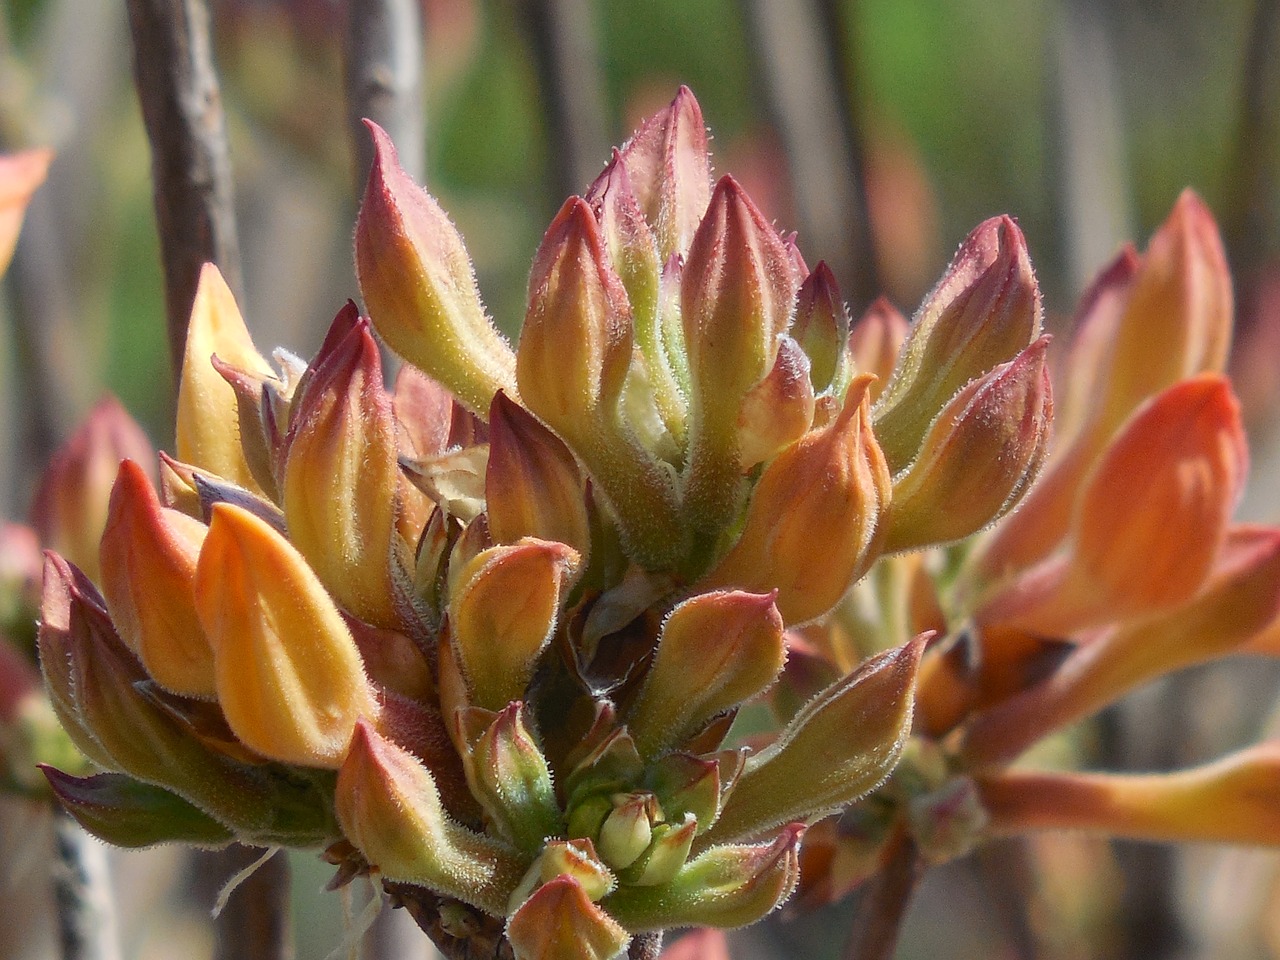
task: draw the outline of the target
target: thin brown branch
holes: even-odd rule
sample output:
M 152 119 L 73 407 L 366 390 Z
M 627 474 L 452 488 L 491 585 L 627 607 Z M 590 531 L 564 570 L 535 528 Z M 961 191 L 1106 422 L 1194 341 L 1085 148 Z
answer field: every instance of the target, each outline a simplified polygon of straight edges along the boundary
M 628 960 L 658 960 L 662 950 L 663 938 L 663 933 L 660 931 L 640 934 L 633 938 L 628 950 Z
M 288 860 L 282 851 L 264 861 L 236 887 L 217 919 L 215 960 L 293 960 L 295 953 L 288 921 L 290 884 Z M 218 853 L 200 855 L 199 866 L 224 882 L 259 859 L 263 850 L 236 845 Z
M 423 94 L 424 44 L 420 0 L 349 0 L 344 48 L 347 115 L 356 157 L 356 197 L 361 196 L 373 158 L 372 141 L 360 122 L 367 117 L 382 126 L 395 142 L 401 165 L 420 183 L 425 175 L 425 112 Z
M 803 247 L 828 263 L 840 279 L 858 312 L 880 292 L 864 186 L 861 121 L 854 92 L 855 54 L 849 42 L 849 26 L 842 5 L 810 0 L 788 4 L 759 0 L 741 0 L 755 52 L 754 64 L 763 99 L 786 152 Z
M 862 893 L 843 955 L 844 960 L 889 960 L 893 955 L 909 905 L 925 866 L 914 843 L 902 830 L 891 843 L 882 870 L 872 879 Z
M 56 866 L 53 872 L 55 900 L 62 960 L 120 960 L 120 955 L 114 901 L 104 845 L 92 838 L 62 810 L 55 810 L 55 850 Z
M 548 182 L 556 198 L 583 193 L 607 160 L 608 137 L 602 96 L 603 82 L 590 0 L 518 0 L 517 5 L 524 15 L 537 70 L 550 147 L 548 153 L 549 171 Z
M 175 371 L 179 370 L 189 316 L 201 266 L 210 261 L 217 264 L 237 298 L 242 300 L 242 276 L 233 201 L 233 187 L 225 122 L 218 80 L 213 65 L 208 11 L 204 0 L 127 0 L 136 84 L 152 153 L 153 189 L 164 274 L 169 341 Z

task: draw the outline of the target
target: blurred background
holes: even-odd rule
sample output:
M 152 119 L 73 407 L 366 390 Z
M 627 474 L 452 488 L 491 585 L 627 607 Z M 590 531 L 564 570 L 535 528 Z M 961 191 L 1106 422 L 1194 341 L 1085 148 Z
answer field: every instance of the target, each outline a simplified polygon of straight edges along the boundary
M 882 291 L 909 315 L 968 230 L 986 216 L 1010 212 L 1026 232 L 1053 329 L 1065 329 L 1086 281 L 1128 238 L 1142 244 L 1185 186 L 1199 191 L 1220 220 L 1238 286 L 1237 385 L 1248 411 L 1257 466 L 1247 511 L 1257 519 L 1278 520 L 1275 412 L 1280 393 L 1280 209 L 1280 2 L 1263 0 L 421 0 L 422 124 L 400 150 L 466 237 L 489 311 L 509 335 L 519 331 L 529 259 L 564 195 L 582 191 L 640 119 L 668 101 L 682 82 L 694 89 L 712 132 L 716 173 L 732 172 L 812 264 L 827 259 L 856 315 Z M 0 152 L 45 145 L 58 151 L 46 185 L 36 194 L 0 304 L 0 507 L 8 518 L 24 518 L 41 464 L 103 392 L 115 393 L 161 448 L 171 446 L 172 383 L 148 144 L 133 83 L 128 18 L 121 0 L 1 0 L 0 10 Z M 343 95 L 348 8 L 335 0 L 210 0 L 214 60 L 226 112 L 244 278 L 243 310 L 258 344 L 310 356 L 341 303 L 357 295 L 350 246 L 362 175 Z M 1054 869 L 1033 871 L 1025 851 L 1000 846 L 930 876 L 908 925 L 900 957 L 1280 956 L 1280 903 L 1271 855 L 1195 851 L 1130 863 L 1103 843 L 1053 837 L 1035 857 Z M 179 859 L 123 856 L 130 950 L 140 957 L 207 956 L 211 948 L 200 912 L 174 913 L 168 901 L 185 880 Z M 1275 677 L 1195 677 L 1182 762 L 1256 738 L 1274 699 Z M 734 957 L 838 957 L 848 905 L 734 936 Z M 298 957 L 322 959 L 342 935 L 337 895 L 320 895 L 327 868 L 304 858 L 297 862 Z M 9 913 L 33 870 L 21 855 L 26 826 L 6 821 L 0 839 L 0 916 Z M 193 937 L 175 954 L 175 923 Z M 1027 911 L 1006 908 L 1019 888 Z M 0 934 L 0 956 L 17 949 Z

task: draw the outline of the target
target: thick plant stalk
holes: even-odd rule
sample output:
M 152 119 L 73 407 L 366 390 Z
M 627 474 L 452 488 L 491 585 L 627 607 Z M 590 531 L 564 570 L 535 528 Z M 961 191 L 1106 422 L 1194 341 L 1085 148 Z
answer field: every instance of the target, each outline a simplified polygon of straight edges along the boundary
M 175 372 L 180 368 L 187 327 L 201 265 L 206 262 L 216 263 L 239 301 L 243 303 L 242 279 L 228 144 L 218 80 L 213 66 L 208 11 L 204 0 L 127 0 L 133 46 L 135 79 L 152 153 L 153 188 L 165 281 L 165 294 L 170 350 Z
M 105 845 L 87 834 L 69 815 L 59 809 L 55 812 L 54 837 L 56 864 L 54 872 L 54 892 L 62 960 L 120 960 L 119 937 Z
M 347 116 L 355 154 L 355 196 L 362 195 L 373 157 L 373 142 L 361 121 L 367 118 L 379 123 L 397 146 L 401 166 L 418 182 L 423 182 L 425 170 L 425 114 L 423 94 L 423 26 L 420 0 L 350 0 L 344 42 Z

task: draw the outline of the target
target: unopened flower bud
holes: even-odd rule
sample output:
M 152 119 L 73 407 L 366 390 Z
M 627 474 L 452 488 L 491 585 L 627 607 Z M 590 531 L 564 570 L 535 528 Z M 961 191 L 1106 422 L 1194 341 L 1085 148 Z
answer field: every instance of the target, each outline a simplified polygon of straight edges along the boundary
M 582 887 L 584 892 L 594 904 L 616 888 L 617 878 L 598 857 L 593 843 L 589 838 L 567 840 L 553 839 L 547 841 L 540 854 L 512 895 L 508 910 L 514 912 L 538 886 L 551 882 L 561 875 L 572 876 Z
M 850 372 L 874 374 L 877 378 L 870 388 L 869 394 L 873 404 L 878 400 L 891 378 L 910 328 L 907 320 L 891 302 L 882 297 L 872 303 L 851 329 L 848 342 Z
M 494 915 L 504 915 L 508 897 L 524 872 L 520 861 L 505 848 L 453 821 L 444 810 L 433 776 L 418 759 L 378 733 L 364 720 L 357 722 L 348 754 L 339 771 L 334 803 L 345 836 L 359 849 L 369 863 L 388 879 L 424 885 L 438 893 L 464 901 Z
M 475 708 L 459 711 L 458 720 L 461 738 L 466 744 L 463 757 L 467 780 L 472 794 L 480 801 L 490 821 L 502 836 L 526 852 L 535 853 L 541 849 L 547 838 L 561 832 L 561 817 L 547 761 L 524 722 L 522 704 L 516 700 L 497 714 Z
M 655 756 L 696 732 L 711 718 L 763 692 L 774 682 L 786 659 L 782 620 L 771 594 L 758 595 L 736 591 L 720 591 L 696 596 L 678 605 L 663 624 L 653 662 L 628 719 L 628 726 L 642 755 Z
M 637 886 L 654 886 L 671 882 L 687 861 L 698 827 L 696 820 L 690 815 L 681 822 L 666 822 L 653 826 L 649 847 L 624 873 L 625 882 Z
M 630 930 L 637 931 L 670 927 L 703 925 L 730 928 L 747 925 L 761 919 L 791 896 L 799 876 L 799 846 L 806 827 L 801 823 L 793 823 L 784 828 L 772 843 L 752 846 L 716 846 L 684 865 L 670 882 L 653 886 L 623 886 L 605 901 L 605 905 Z
M 1153 236 L 1134 277 L 1128 301 L 1094 373 L 1098 392 L 1091 399 L 1106 432 L 1121 423 L 1145 399 L 1186 377 L 1223 371 L 1228 356 L 1234 312 L 1232 285 L 1221 238 L 1211 213 L 1195 193 L 1186 189 L 1179 198 L 1169 216 Z
M 560 542 L 572 547 L 585 558 L 591 544 L 585 485 L 580 468 L 566 445 L 524 409 L 499 392 L 490 408 L 490 447 L 485 479 L 486 505 L 490 531 L 496 542 L 506 545 L 527 537 Z
M 711 192 L 711 173 L 707 133 L 700 108 L 691 90 L 682 86 L 669 106 L 648 119 L 622 148 L 620 154 L 641 209 L 657 235 L 660 256 L 664 261 L 673 256 L 685 254 L 708 205 Z
M 611 431 L 632 355 L 632 316 L 625 289 L 611 265 L 589 205 L 580 198 L 570 198 L 552 222 L 535 257 L 529 284 L 529 308 L 521 333 L 517 356 L 517 374 L 523 401 L 532 412 L 575 445 L 592 450 Z
M 400 478 L 393 412 L 383 385 L 378 348 L 364 320 L 356 318 L 346 335 L 316 357 L 298 398 L 289 437 L 282 487 L 284 513 L 290 538 L 337 601 L 351 614 L 378 627 L 394 627 L 399 623 L 394 604 L 392 573 L 397 494 Z
M 681 318 L 689 361 L 691 446 L 686 508 L 691 521 L 706 535 L 714 535 L 729 521 L 737 502 L 741 465 L 736 426 L 743 397 L 773 369 L 779 340 L 790 322 L 797 285 L 788 252 L 777 232 L 731 176 L 718 182 L 705 215 L 693 239 L 681 278 Z
M 1052 396 L 1046 360 L 1047 336 L 1014 358 L 964 387 L 942 410 L 923 438 L 918 458 L 894 479 L 891 514 L 884 550 L 890 552 L 949 542 L 971 535 L 1008 511 L 1033 481 L 1044 457 L 1052 419 Z
M 748 470 L 760 463 L 769 461 L 780 451 L 804 435 L 813 423 L 815 401 L 813 386 L 810 381 L 809 361 L 798 343 L 786 334 L 780 340 L 776 360 L 770 373 L 746 394 L 739 412 L 738 429 L 740 466 Z
M 848 364 L 847 349 L 851 323 L 848 309 L 843 301 L 837 280 L 825 261 L 820 261 L 800 286 L 797 296 L 795 318 L 790 335 L 799 343 L 810 362 L 809 374 L 814 392 L 820 394 L 832 389 L 847 386 L 846 368 Z M 879 373 L 876 369 L 864 372 Z
M 1128 422 L 1097 463 L 1077 501 L 1069 546 L 1064 553 L 1046 560 L 988 601 L 976 615 L 983 623 L 1005 623 L 1052 636 L 1062 636 L 1104 622 L 1157 612 L 1189 599 L 1205 582 L 1240 494 L 1247 467 L 1247 453 L 1238 404 L 1226 379 L 1204 374 L 1181 382 L 1148 401 Z
M 755 834 L 772 826 L 837 809 L 856 800 L 880 784 L 894 768 L 911 725 L 916 673 L 925 642 L 923 638 L 876 656 L 825 690 L 800 710 L 774 744 L 750 759 L 734 786 L 715 826 L 702 837 L 704 841 L 727 841 Z
M 704 832 L 713 824 L 719 813 L 723 781 L 720 774 L 720 764 L 714 759 L 708 759 L 672 752 L 648 767 L 646 784 L 655 794 L 669 822 L 681 822 L 687 815 L 696 821 L 698 834 Z
M 55 550 L 78 566 L 95 582 L 99 581 L 98 543 L 106 522 L 111 489 L 121 461 L 128 458 L 142 464 L 154 463 L 155 454 L 143 431 L 114 397 L 106 397 L 96 405 L 72 436 L 55 453 L 42 475 L 32 509 L 32 522 L 45 548 Z
M 1006 216 L 985 221 L 966 238 L 941 281 L 922 305 L 901 354 L 897 368 L 874 410 L 875 429 L 891 469 L 896 473 L 914 459 L 925 431 L 949 399 L 965 384 L 1015 356 L 1039 336 L 1041 317 L 1040 295 L 1021 230 Z
M 877 557 L 876 540 L 881 517 L 889 502 L 891 482 L 886 463 L 870 427 L 866 392 L 871 377 L 863 375 L 852 382 L 842 411 L 829 426 L 811 432 L 776 457 L 765 469 L 753 491 L 742 534 L 737 543 L 699 586 L 734 587 L 758 593 L 777 590 L 776 604 L 788 625 L 809 621 L 829 611 Z
M 510 346 L 490 322 L 481 303 L 471 264 L 459 233 L 435 200 L 413 181 L 401 167 L 389 136 L 376 124 L 366 121 L 374 141 L 375 157 L 356 227 L 355 250 L 358 280 L 375 327 L 392 350 L 439 381 L 473 411 L 486 412 L 493 395 L 501 389 L 514 393 L 514 359 Z
M 651 843 L 653 825 L 660 817 L 656 799 L 650 793 L 637 793 L 617 796 L 613 800 L 613 809 L 605 818 L 600 828 L 596 845 L 603 860 L 614 869 L 623 869 L 635 862 Z
M 271 527 L 241 508 L 221 503 L 215 507 L 196 571 L 195 592 L 197 613 L 214 652 L 217 697 L 228 722 L 239 739 L 263 755 L 289 763 L 336 769 L 341 763 L 357 719 L 378 712 L 354 640 L 332 599 L 298 551 Z
M 206 264 L 202 269 L 189 321 L 178 395 L 175 454 L 178 460 L 215 474 L 253 492 L 262 493 L 241 444 L 238 403 L 235 391 L 211 363 L 212 356 L 252 376 L 273 377 L 272 370 L 253 344 L 240 311 L 224 278 L 214 264 Z
M 113 492 L 100 551 L 104 595 L 113 621 L 122 638 L 141 660 L 150 676 L 161 686 L 180 695 L 212 699 L 215 695 L 213 653 L 196 614 L 193 589 L 197 559 L 207 531 L 205 525 L 179 512 L 161 506 L 148 478 L 136 462 L 123 461 Z
M 449 618 L 453 650 L 469 690 L 470 704 L 498 712 L 512 701 L 521 700 L 539 658 L 555 630 L 562 592 L 577 571 L 579 557 L 571 547 L 555 542 L 526 539 L 515 544 L 492 547 L 477 554 L 457 574 L 449 605 Z
M 630 939 L 628 933 L 599 906 L 593 903 L 578 880 L 566 874 L 545 883 L 513 914 L 507 924 L 506 935 L 516 960 L 611 960 L 625 949 Z

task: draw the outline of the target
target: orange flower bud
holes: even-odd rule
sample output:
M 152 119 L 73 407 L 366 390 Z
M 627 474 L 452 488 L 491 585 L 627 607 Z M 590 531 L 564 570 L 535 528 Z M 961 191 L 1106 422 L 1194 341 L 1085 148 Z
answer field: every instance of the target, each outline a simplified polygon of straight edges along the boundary
M 521 700 L 540 656 L 555 629 L 563 590 L 576 574 L 579 558 L 575 551 L 564 544 L 527 538 L 513 545 L 497 546 L 481 551 L 462 568 L 452 589 L 448 612 L 453 649 L 469 691 L 471 705 L 499 712 L 512 701 Z
M 774 682 L 786 659 L 782 619 L 770 595 L 755 595 L 732 590 L 698 595 L 678 605 L 665 620 L 649 672 L 626 722 L 642 755 L 656 756 L 696 732 L 712 717 L 760 694 Z
M 100 551 L 104 593 L 113 622 L 127 645 L 138 655 L 150 676 L 165 689 L 189 697 L 214 698 L 215 692 L 213 652 L 196 616 L 193 588 L 197 559 L 207 531 L 205 525 L 179 512 L 161 506 L 148 478 L 136 462 L 124 460 L 113 490 Z
M 1238 404 L 1226 379 L 1205 375 L 1180 382 L 1144 404 L 1127 423 L 1095 467 L 1078 500 L 1073 523 L 1073 539 L 1066 554 L 1048 559 L 987 602 L 976 616 L 984 623 L 1000 622 L 1052 636 L 1063 636 L 1105 622 L 1165 610 L 1190 598 L 1205 583 L 1245 479 L 1247 454 Z
M 815 402 L 813 385 L 810 381 L 809 361 L 798 343 L 785 334 L 780 340 L 776 360 L 770 373 L 745 395 L 739 413 L 738 424 L 739 456 L 742 467 L 748 469 L 772 459 L 777 453 L 804 435 L 813 423 Z
M 848 346 L 850 357 L 848 364 L 852 372 L 873 374 L 877 379 L 870 388 L 869 394 L 873 404 L 878 400 L 891 378 L 910 328 L 907 320 L 891 302 L 882 296 L 872 303 L 850 331 Z
M 852 382 L 839 417 L 825 428 L 809 433 L 767 465 L 753 492 L 743 531 L 737 543 L 699 587 L 735 587 L 758 593 L 777 590 L 777 607 L 788 625 L 809 621 L 830 610 L 877 557 L 875 544 L 882 513 L 889 503 L 891 480 L 870 425 L 866 392 L 871 378 L 863 374 Z
M 106 523 L 111 490 L 120 462 L 127 458 L 146 464 L 154 463 L 155 453 L 143 431 L 114 397 L 106 397 L 96 405 L 73 435 L 56 451 L 42 475 L 32 507 L 32 522 L 43 545 L 60 553 L 78 566 L 93 580 L 99 581 L 98 543 Z
M 1169 216 L 1153 236 L 1135 276 L 1123 315 L 1118 321 L 1095 376 L 1101 395 L 1091 398 L 1094 408 L 1099 410 L 1104 434 L 1114 430 L 1142 401 L 1182 379 L 1198 374 L 1223 371 L 1230 344 L 1234 307 L 1231 280 L 1220 235 L 1211 213 L 1194 191 L 1184 190 Z
M 516 960 L 610 960 L 626 948 L 630 938 L 627 932 L 602 909 L 591 901 L 580 883 L 572 876 L 562 875 L 539 887 L 508 921 L 506 934 Z
M 547 761 L 524 722 L 522 704 L 516 700 L 497 714 L 475 708 L 458 711 L 459 738 L 467 744 L 463 756 L 467 780 L 472 793 L 484 808 L 489 820 L 503 837 L 528 853 L 535 854 L 541 850 L 547 838 L 561 832 L 561 817 Z
M 514 393 L 514 358 L 508 344 L 485 315 L 463 240 L 438 204 L 399 165 L 396 151 L 388 135 L 375 122 L 365 121 L 374 140 L 375 156 L 356 227 L 355 252 L 358 280 L 374 325 L 383 339 L 401 356 L 439 381 L 473 411 L 484 412 L 498 389 Z
M 685 508 L 690 519 L 705 536 L 716 536 L 735 511 L 742 473 L 737 432 L 739 409 L 747 392 L 768 375 L 776 360 L 779 339 L 790 322 L 797 284 L 786 244 L 733 178 L 726 176 L 717 183 L 706 214 L 693 238 L 681 280 L 681 316 L 689 365 L 691 450 Z
M 890 520 L 884 550 L 897 551 L 957 540 L 973 534 L 1011 509 L 1034 479 L 1045 454 L 1052 418 L 1052 396 L 1046 359 L 1047 337 L 1042 338 L 1015 358 L 965 386 L 942 410 L 924 437 L 918 458 L 894 479 Z
M 505 915 L 508 897 L 523 873 L 523 864 L 507 849 L 451 820 L 445 811 L 431 773 L 414 756 L 376 732 L 365 720 L 356 724 L 348 754 L 339 771 L 334 801 L 336 813 L 345 835 L 386 879 L 421 884 L 444 896 L 456 898 L 497 916 Z
M 590 447 L 599 442 L 601 432 L 611 429 L 632 356 L 632 316 L 625 289 L 611 266 L 589 204 L 577 197 L 568 199 L 548 229 L 534 260 L 529 286 L 529 308 L 521 333 L 517 356 L 517 374 L 524 403 L 536 415 L 576 446 Z
M 179 388 L 175 444 L 177 459 L 215 474 L 253 492 L 262 494 L 241 444 L 237 394 L 210 362 L 212 356 L 250 375 L 274 377 L 270 367 L 255 348 L 232 293 L 215 265 L 206 263 L 201 273 L 189 323 Z
M 48 169 L 54 157 L 53 151 L 48 149 L 32 149 L 13 154 L 0 156 L 0 277 L 6 272 L 12 257 L 28 204 L 33 194 L 46 179 Z
M 1009 217 L 996 217 L 977 226 L 964 241 L 940 282 L 922 305 L 901 353 L 899 363 L 874 411 L 875 430 L 891 469 L 896 472 L 915 459 L 922 437 L 943 406 L 965 384 L 1018 354 L 1039 336 L 1041 317 L 1040 295 L 1021 231 Z
M 395 627 L 399 621 L 395 608 L 392 573 L 397 493 L 400 480 L 392 405 L 383 387 L 379 353 L 366 321 L 358 318 L 347 334 L 317 356 L 295 405 L 282 482 L 283 507 L 290 538 L 337 601 L 353 615 L 379 627 Z
M 264 756 L 299 765 L 332 768 L 340 766 L 357 719 L 375 715 L 376 705 L 350 631 L 320 581 L 295 548 L 266 523 L 239 507 L 220 503 L 213 508 L 210 526 L 196 569 L 195 594 L 198 617 L 213 648 L 218 699 L 229 724 L 239 739 Z
M 799 876 L 799 849 L 806 825 L 795 822 L 785 827 L 772 843 L 750 846 L 715 846 L 685 865 L 670 882 L 653 886 L 622 886 L 603 903 L 626 927 L 634 931 L 671 927 L 704 925 L 729 928 L 755 923 L 784 902 L 792 894 Z
M 528 537 L 556 541 L 573 547 L 584 559 L 591 545 L 584 479 L 570 449 L 523 408 L 499 392 L 490 408 L 490 447 L 485 479 L 489 528 L 496 542 L 506 544 Z
M 851 320 L 834 275 L 824 260 L 820 261 L 799 287 L 794 321 L 790 333 L 803 349 L 810 362 L 810 378 L 814 392 L 820 394 L 847 386 L 848 348 Z
M 700 107 L 691 91 L 683 85 L 669 106 L 646 120 L 619 152 L 640 207 L 657 234 L 660 258 L 665 261 L 674 255 L 685 255 L 708 204 L 711 192 L 711 173 L 707 134 Z
M 979 780 L 980 797 L 990 816 L 990 828 L 993 834 L 1019 834 L 1040 830 L 1084 831 L 1116 837 L 1167 842 L 1204 842 L 1280 847 L 1280 742 L 1270 741 L 1245 749 L 1210 764 L 1168 774 L 1129 775 L 1011 771 Z
M 926 638 L 920 637 L 906 645 L 877 655 L 818 695 L 798 712 L 775 743 L 749 760 L 726 802 L 718 821 L 700 842 L 721 842 L 754 835 L 770 827 L 844 807 L 879 785 L 895 767 L 911 725 L 916 673 Z

